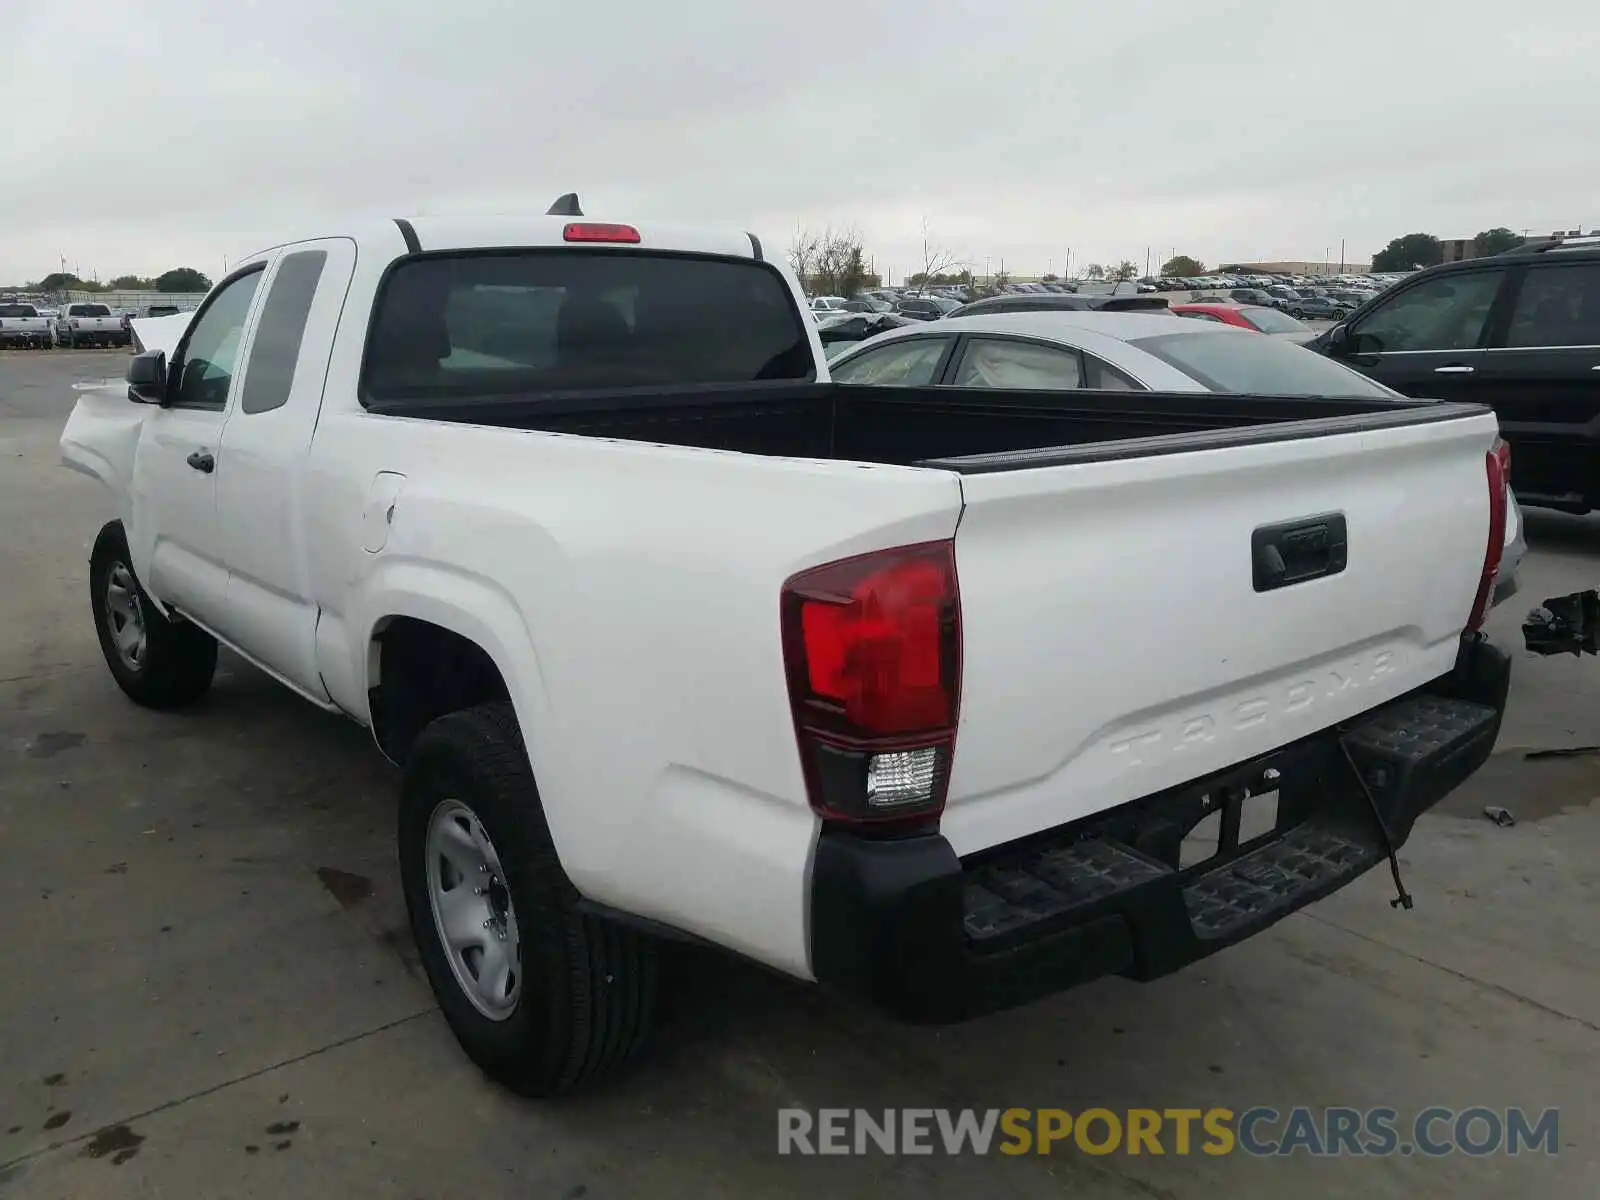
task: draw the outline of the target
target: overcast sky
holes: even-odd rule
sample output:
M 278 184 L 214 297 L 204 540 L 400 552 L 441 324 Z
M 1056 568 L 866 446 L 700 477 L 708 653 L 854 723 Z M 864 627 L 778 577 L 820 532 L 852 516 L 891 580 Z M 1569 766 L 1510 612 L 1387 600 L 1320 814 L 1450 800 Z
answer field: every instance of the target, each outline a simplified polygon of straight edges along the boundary
M 216 277 L 224 261 L 291 233 L 334 233 L 341 213 L 542 212 L 557 193 L 577 189 L 589 215 L 728 223 L 786 245 L 797 225 L 854 224 L 880 269 L 916 270 L 924 219 L 936 243 L 976 266 L 1031 273 L 1100 260 L 1162 261 L 1174 250 L 1217 261 L 1338 257 L 1366 259 L 1391 237 L 1415 230 L 1466 237 L 1488 227 L 1600 227 L 1598 24 L 1580 0 L 1306 3 L 1223 0 L 576 0 L 147 0 L 89 5 L 0 0 L 0 283 L 37 279 L 60 265 L 103 279 L 190 264 Z

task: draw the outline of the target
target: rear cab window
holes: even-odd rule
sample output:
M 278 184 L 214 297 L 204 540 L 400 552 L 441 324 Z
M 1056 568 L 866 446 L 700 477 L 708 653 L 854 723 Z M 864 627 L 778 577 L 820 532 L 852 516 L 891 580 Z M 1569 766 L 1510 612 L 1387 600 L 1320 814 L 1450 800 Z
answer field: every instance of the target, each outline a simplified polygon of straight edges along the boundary
M 1248 331 L 1223 329 L 1167 334 L 1131 340 L 1129 345 L 1145 351 L 1218 393 L 1397 399 L 1399 394 L 1359 373 L 1294 344 Z
M 37 318 L 39 314 L 32 305 L 14 304 L 0 304 L 0 319 L 10 318 L 14 319 Z
M 108 307 L 102 304 L 77 304 L 69 306 L 68 315 L 80 317 L 97 318 L 109 317 L 111 313 Z
M 362 402 L 389 410 L 413 402 L 527 397 L 528 393 L 815 380 L 816 366 L 805 323 L 783 276 L 769 264 L 749 260 L 670 253 L 578 250 L 557 248 L 430 254 L 403 260 L 390 270 L 375 302 L 362 377 Z

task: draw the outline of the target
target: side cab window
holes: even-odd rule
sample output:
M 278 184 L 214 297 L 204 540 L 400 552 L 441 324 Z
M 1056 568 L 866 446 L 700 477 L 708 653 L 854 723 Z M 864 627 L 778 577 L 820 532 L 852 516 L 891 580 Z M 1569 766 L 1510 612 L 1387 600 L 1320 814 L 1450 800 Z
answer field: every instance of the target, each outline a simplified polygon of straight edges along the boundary
M 253 301 L 263 274 L 263 267 L 257 266 L 229 280 L 209 300 L 178 348 L 168 372 L 168 395 L 172 406 L 220 411 L 225 409 L 233 377 L 238 369 L 241 348 Z

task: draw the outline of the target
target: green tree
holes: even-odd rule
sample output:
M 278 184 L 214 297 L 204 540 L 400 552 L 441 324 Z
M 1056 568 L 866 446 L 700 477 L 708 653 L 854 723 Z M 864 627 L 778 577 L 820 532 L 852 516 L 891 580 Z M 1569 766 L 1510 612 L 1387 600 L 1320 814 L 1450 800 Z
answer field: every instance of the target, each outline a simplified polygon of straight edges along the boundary
M 34 285 L 34 290 L 42 292 L 58 292 L 82 287 L 82 282 L 74 273 L 56 272 L 48 275 Z
M 193 293 L 209 291 L 212 285 L 209 278 L 193 268 L 184 267 L 169 270 L 158 277 L 155 281 L 155 290 L 165 293 Z
M 1440 240 L 1431 234 L 1421 233 L 1412 233 L 1392 240 L 1384 249 L 1374 256 L 1371 269 L 1376 272 L 1387 272 L 1415 270 L 1440 263 L 1444 257 Z
M 1089 279 L 1104 279 L 1106 276 L 1106 269 L 1101 263 L 1091 263 L 1084 267 L 1082 273 L 1084 278 Z
M 1123 260 L 1109 273 L 1107 277 L 1117 282 L 1133 279 L 1138 273 L 1138 265 L 1130 260 Z
M 1481 256 L 1490 256 L 1500 254 L 1517 248 L 1525 243 L 1525 238 L 1505 227 L 1497 227 L 1479 233 L 1474 240 L 1476 253 Z
M 1178 255 L 1164 263 L 1159 272 L 1161 276 L 1172 278 L 1187 278 L 1203 275 L 1206 269 L 1202 261 L 1186 255 Z
M 135 290 L 147 290 L 152 288 L 152 281 L 135 275 L 122 275 L 111 280 L 109 287 L 114 290 L 128 291 Z

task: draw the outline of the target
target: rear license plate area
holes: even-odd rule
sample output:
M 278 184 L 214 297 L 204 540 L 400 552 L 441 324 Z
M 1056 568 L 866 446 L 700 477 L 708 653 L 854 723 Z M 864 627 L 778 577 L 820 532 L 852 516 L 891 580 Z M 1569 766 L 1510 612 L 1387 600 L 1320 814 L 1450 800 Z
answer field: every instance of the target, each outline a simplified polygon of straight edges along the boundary
M 1230 855 L 1278 831 L 1279 791 L 1276 786 L 1264 786 L 1260 790 L 1220 789 L 1205 795 L 1206 812 L 1197 824 L 1186 833 L 1180 847 L 1178 869 L 1187 870 L 1211 861 L 1221 854 Z

